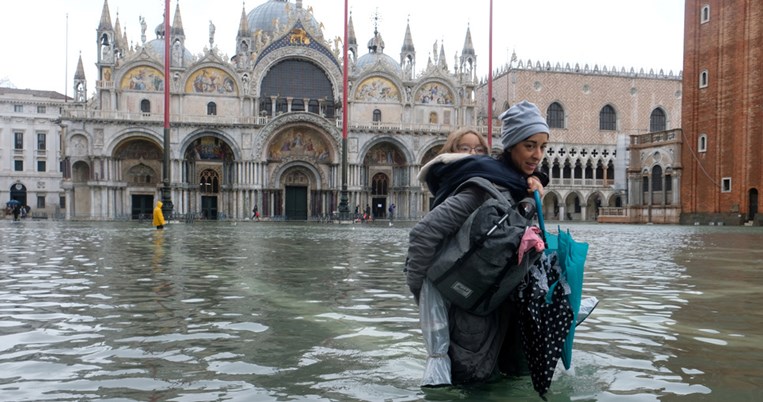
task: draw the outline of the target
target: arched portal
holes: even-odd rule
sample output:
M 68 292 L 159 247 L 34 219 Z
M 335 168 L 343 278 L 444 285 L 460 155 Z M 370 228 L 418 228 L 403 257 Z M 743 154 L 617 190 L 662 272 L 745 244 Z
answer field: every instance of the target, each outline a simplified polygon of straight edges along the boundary
M 224 140 L 211 133 L 206 133 L 197 138 L 185 149 L 182 174 L 183 182 L 187 184 L 190 193 L 188 211 L 195 212 L 205 219 L 220 219 L 221 213 L 228 212 L 232 209 L 232 200 L 226 196 L 235 180 L 234 153 L 229 144 Z
M 371 184 L 371 194 L 373 202 L 372 213 L 375 218 L 383 218 L 386 214 L 387 197 L 389 192 L 389 177 L 384 173 L 377 173 L 372 177 Z
M 581 200 L 578 194 L 573 192 L 573 193 L 568 194 L 565 200 L 565 208 L 564 215 L 561 220 L 578 220 L 582 219 L 582 214 Z
M 408 171 L 404 154 L 395 143 L 383 141 L 372 146 L 365 155 L 363 163 L 364 183 L 369 190 L 371 212 L 374 218 L 385 218 L 387 214 L 387 206 L 394 202 L 398 206 L 406 204 L 405 199 L 397 198 L 398 189 L 408 185 L 409 181 Z M 404 214 L 405 210 L 397 210 L 400 215 Z
M 149 139 L 133 137 L 119 144 L 113 152 L 113 158 L 118 161 L 121 168 L 120 176 L 127 186 L 127 194 L 130 204 L 130 215 L 132 219 L 146 219 L 151 216 L 157 187 L 161 181 L 162 175 L 163 152 L 161 146 Z
M 21 183 L 13 183 L 10 188 L 10 200 L 15 200 L 19 202 L 23 206 L 27 205 L 27 189 L 25 185 Z
M 266 148 L 267 167 L 271 179 L 267 187 L 262 189 L 260 209 L 267 216 L 292 220 L 304 220 L 326 216 L 337 210 L 337 193 L 331 190 L 328 179 L 336 172 L 336 166 L 333 165 L 335 150 L 328 134 L 323 130 L 307 124 L 292 124 L 284 127 L 272 136 Z
M 307 220 L 308 216 L 308 196 L 309 190 L 312 186 L 311 173 L 305 168 L 301 166 L 296 166 L 288 169 L 284 172 L 281 182 L 284 184 L 284 211 L 285 219 L 290 220 Z

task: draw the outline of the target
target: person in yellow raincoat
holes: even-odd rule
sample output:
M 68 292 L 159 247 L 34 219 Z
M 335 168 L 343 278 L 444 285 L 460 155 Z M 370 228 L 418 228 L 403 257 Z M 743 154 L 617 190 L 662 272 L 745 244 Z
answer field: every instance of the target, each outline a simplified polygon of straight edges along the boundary
M 158 230 L 163 228 L 166 223 L 165 219 L 162 212 L 162 208 L 163 204 L 161 201 L 157 201 L 156 206 L 153 211 L 153 224 Z

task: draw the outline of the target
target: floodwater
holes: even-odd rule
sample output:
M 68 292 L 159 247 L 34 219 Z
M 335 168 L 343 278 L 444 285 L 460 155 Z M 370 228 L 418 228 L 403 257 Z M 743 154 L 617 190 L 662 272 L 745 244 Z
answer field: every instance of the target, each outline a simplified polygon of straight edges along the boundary
M 426 357 L 419 330 L 417 309 L 405 285 L 402 269 L 410 223 L 349 225 L 248 222 L 212 222 L 173 224 L 161 232 L 139 222 L 108 222 L 12 221 L 0 219 L 0 399 L 7 401 L 410 401 L 414 400 L 537 401 L 529 377 L 509 379 L 474 388 L 422 390 L 419 385 Z M 596 296 L 601 302 L 591 317 L 577 328 L 572 368 L 567 372 L 560 363 L 547 398 L 551 401 L 758 401 L 763 393 L 763 228 L 754 228 L 569 224 L 573 237 L 590 243 L 583 296 Z

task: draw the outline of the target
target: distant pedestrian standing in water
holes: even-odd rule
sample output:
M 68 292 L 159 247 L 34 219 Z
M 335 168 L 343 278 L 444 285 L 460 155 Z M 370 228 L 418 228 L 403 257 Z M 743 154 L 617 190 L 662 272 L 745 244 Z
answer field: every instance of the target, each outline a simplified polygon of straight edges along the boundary
M 153 224 L 157 230 L 161 230 L 167 223 L 165 220 L 162 210 L 163 203 L 161 201 L 157 201 L 156 206 L 153 211 Z
M 251 219 L 254 220 L 259 220 L 260 215 L 259 214 L 257 205 L 255 205 L 252 210 L 253 214 Z
M 12 210 L 13 218 L 14 221 L 19 221 L 19 216 L 21 212 L 21 208 L 20 204 L 16 204 L 13 208 Z

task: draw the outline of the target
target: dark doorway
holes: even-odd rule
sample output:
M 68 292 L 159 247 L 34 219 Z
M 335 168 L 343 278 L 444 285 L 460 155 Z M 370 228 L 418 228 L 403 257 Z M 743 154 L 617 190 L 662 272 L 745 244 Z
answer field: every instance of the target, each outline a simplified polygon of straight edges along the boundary
M 218 220 L 218 213 L 217 196 L 201 196 L 201 211 L 203 219 Z
M 131 214 L 131 219 L 148 219 L 152 218 L 153 208 L 153 195 L 133 194 L 131 198 L 132 198 Z
M 285 215 L 287 220 L 307 220 L 307 187 L 301 186 L 287 186 L 285 189 Z
M 372 211 L 374 219 L 382 219 L 386 217 L 386 197 L 382 198 L 383 197 L 374 197 L 373 200 Z
M 750 189 L 749 192 L 749 197 L 748 204 L 749 202 L 748 220 L 754 220 L 758 212 L 758 189 Z
M 23 184 L 19 183 L 11 184 L 10 191 L 10 200 L 16 200 L 20 202 L 22 206 L 27 206 L 27 189 Z

